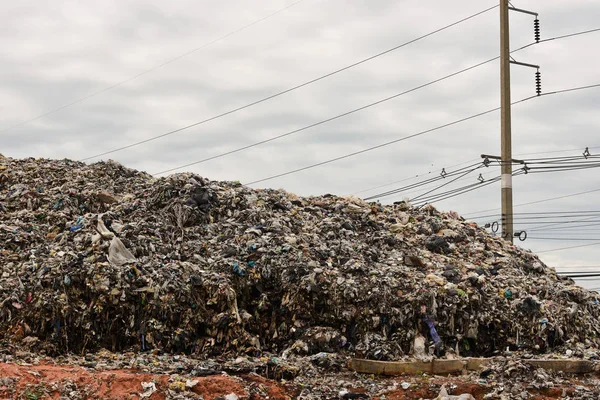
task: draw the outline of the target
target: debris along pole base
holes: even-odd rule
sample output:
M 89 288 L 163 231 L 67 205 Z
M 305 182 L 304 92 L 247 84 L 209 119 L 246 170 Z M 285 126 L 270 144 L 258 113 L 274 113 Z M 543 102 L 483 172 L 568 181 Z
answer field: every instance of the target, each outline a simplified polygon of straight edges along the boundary
M 390 362 L 360 359 L 351 359 L 348 364 L 348 368 L 356 372 L 369 374 L 393 376 L 402 375 L 415 375 L 423 373 L 440 374 L 438 375 L 451 374 L 460 374 L 466 371 L 476 371 L 485 367 L 495 361 L 500 361 L 505 359 L 497 358 L 467 358 L 456 360 L 434 360 L 430 362 L 415 361 L 401 362 Z M 544 360 L 546 359 L 532 360 L 519 360 L 534 367 L 557 372 L 561 372 L 575 374 L 583 374 L 595 372 L 600 372 L 600 363 L 586 360 L 564 359 L 560 359 Z

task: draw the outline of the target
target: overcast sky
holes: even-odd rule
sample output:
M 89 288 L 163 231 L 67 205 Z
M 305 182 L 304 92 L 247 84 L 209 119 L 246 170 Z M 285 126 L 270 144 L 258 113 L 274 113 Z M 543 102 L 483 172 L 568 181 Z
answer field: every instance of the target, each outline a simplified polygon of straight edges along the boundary
M 290 5 L 298 0 L 161 1 L 157 0 L 57 1 L 0 2 L 0 128 L 0 152 L 8 156 L 79 159 L 192 124 L 312 79 L 395 46 L 497 4 L 497 1 L 305 0 L 236 33 L 227 35 Z M 497 8 L 474 19 L 319 82 L 264 103 L 150 143 L 106 156 L 129 166 L 153 173 L 202 159 L 302 127 L 401 92 L 499 55 L 499 12 Z M 187 169 L 213 179 L 250 182 L 409 135 L 499 106 L 499 63 L 495 61 L 458 76 L 360 112 L 279 140 Z M 253 186 L 281 188 L 304 195 L 331 193 L 345 195 L 419 175 L 436 176 L 442 168 L 500 152 L 499 112 L 318 168 L 261 183 Z M 586 147 L 600 147 L 600 88 L 540 98 L 513 107 L 513 151 L 514 155 L 575 149 L 579 150 L 534 157 L 577 155 Z M 600 83 L 599 32 L 540 44 L 514 54 L 516 60 L 541 65 L 544 92 Z M 515 0 L 513 6 L 540 12 L 542 39 L 600 27 L 600 3 L 596 0 Z M 522 176 L 514 179 L 514 203 L 518 204 L 600 188 L 597 170 Z M 466 214 L 500 207 L 500 188 L 498 184 L 435 204 L 438 208 Z M 540 254 L 543 260 L 556 268 L 600 264 L 600 245 Z M 600 192 L 516 208 L 518 212 L 597 210 Z M 511 48 L 516 48 L 533 42 L 533 16 L 511 13 Z M 512 99 L 518 100 L 535 94 L 534 69 L 512 66 Z M 564 230 L 538 231 L 529 236 L 543 237 L 600 239 L 600 227 Z M 121 82 L 198 48 L 195 52 L 77 104 L 8 130 L 13 126 Z M 537 251 L 588 244 L 596 241 L 530 240 L 519 244 Z M 484 177 L 496 176 L 498 168 L 484 170 Z M 585 283 L 587 287 L 600 286 L 600 281 Z M 385 202 L 413 196 L 402 194 Z M 383 188 L 392 189 L 415 180 Z M 359 195 L 376 194 L 380 189 Z M 515 228 L 534 228 L 521 224 Z

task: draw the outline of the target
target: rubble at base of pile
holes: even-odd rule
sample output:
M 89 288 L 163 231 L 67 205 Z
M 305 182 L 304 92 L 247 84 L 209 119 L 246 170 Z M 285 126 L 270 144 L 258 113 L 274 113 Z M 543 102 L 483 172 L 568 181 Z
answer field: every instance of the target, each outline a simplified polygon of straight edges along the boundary
M 321 196 L 304 198 L 279 190 L 256 190 L 231 182 L 216 182 L 188 173 L 157 179 L 109 161 L 90 165 L 66 160 L 0 158 L 0 338 L 27 349 L 51 355 L 91 352 L 103 347 L 115 351 L 129 349 L 235 358 L 240 355 L 258 356 L 267 351 L 283 358 L 333 353 L 382 360 L 396 360 L 412 356 L 420 358 L 497 355 L 511 350 L 534 354 L 571 349 L 573 356 L 591 357 L 600 343 L 600 297 L 559 276 L 530 252 L 518 248 L 451 213 L 442 213 L 429 206 L 417 210 L 406 203 L 384 206 L 351 197 Z
M 389 377 L 352 373 L 345 369 L 334 371 L 315 362 L 317 358 L 330 357 L 333 362 L 344 360 L 340 355 L 330 354 L 317 357 L 295 357 L 289 360 L 283 360 L 275 356 L 252 357 L 244 356 L 234 360 L 218 359 L 200 360 L 180 355 L 156 355 L 150 352 L 140 353 L 111 353 L 105 349 L 82 357 L 70 355 L 51 358 L 20 351 L 2 356 L 6 364 L 0 366 L 25 366 L 30 372 L 22 375 L 36 377 L 43 382 L 37 388 L 65 393 L 64 399 L 128 398 L 119 396 L 96 396 L 88 384 L 119 375 L 128 382 L 128 386 L 122 381 L 114 387 L 125 393 L 151 396 L 155 391 L 169 399 L 203 398 L 207 400 L 222 399 L 232 392 L 240 400 L 267 398 L 278 400 L 301 399 L 305 400 L 322 399 L 425 399 L 468 400 L 470 395 L 478 399 L 497 400 L 567 398 L 572 400 L 597 399 L 600 395 L 600 378 L 598 374 L 572 375 L 533 368 L 520 360 L 500 357 L 494 360 L 483 369 L 456 376 L 440 376 L 424 374 Z M 17 393 L 20 376 L 4 375 L 0 380 L 0 397 L 8 392 Z M 61 371 L 73 379 L 53 381 L 53 373 L 48 371 Z M 275 386 L 281 389 L 276 397 L 269 389 Z M 21 398 L 13 394 L 10 398 Z

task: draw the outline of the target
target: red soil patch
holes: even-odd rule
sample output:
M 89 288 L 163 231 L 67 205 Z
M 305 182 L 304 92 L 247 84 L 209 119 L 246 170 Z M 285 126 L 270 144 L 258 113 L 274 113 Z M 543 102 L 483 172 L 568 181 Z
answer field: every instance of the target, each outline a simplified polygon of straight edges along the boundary
M 227 376 L 219 375 L 193 379 L 199 381 L 198 384 L 194 386 L 192 390 L 194 393 L 202 395 L 205 400 L 213 400 L 215 397 L 224 396 L 231 393 L 235 393 L 239 398 L 247 398 L 248 395 L 238 380 Z
M 164 400 L 166 391 L 169 386 L 169 375 L 151 374 L 138 372 L 134 370 L 91 371 L 80 367 L 55 365 L 54 364 L 22 365 L 7 363 L 0 363 L 0 378 L 5 385 L 0 384 L 0 399 L 19 398 L 55 399 L 61 396 L 60 390 L 51 390 L 53 383 L 62 386 L 71 382 L 77 386 L 77 390 L 89 393 L 89 398 L 121 400 L 129 400 L 140 399 L 140 395 L 143 391 L 142 382 L 152 382 L 156 384 L 157 391 L 148 398 L 152 400 Z M 223 375 L 193 378 L 199 382 L 190 390 L 202 396 L 206 400 L 213 400 L 218 397 L 234 393 L 241 399 L 261 399 L 267 396 L 273 400 L 289 400 L 293 398 L 286 394 L 288 390 L 282 385 L 254 374 L 250 374 L 239 378 Z M 264 392 L 264 396 L 255 394 Z M 43 396 L 43 392 L 51 393 Z
M 168 375 L 155 375 L 123 370 L 92 372 L 79 367 L 52 365 L 39 365 L 29 366 L 4 363 L 0 363 L 0 375 L 3 379 L 11 378 L 15 381 L 13 387 L 0 387 L 0 397 L 5 398 L 26 398 L 28 393 L 35 394 L 32 388 L 37 385 L 48 387 L 55 383 L 73 382 L 80 389 L 89 388 L 91 394 L 100 398 L 126 400 L 139 398 L 138 394 L 142 392 L 141 382 L 155 381 L 158 388 L 167 388 Z M 165 398 L 160 390 L 151 396 L 149 400 L 161 400 Z M 50 398 L 60 398 L 60 392 L 54 392 Z M 39 398 L 49 398 L 45 396 Z

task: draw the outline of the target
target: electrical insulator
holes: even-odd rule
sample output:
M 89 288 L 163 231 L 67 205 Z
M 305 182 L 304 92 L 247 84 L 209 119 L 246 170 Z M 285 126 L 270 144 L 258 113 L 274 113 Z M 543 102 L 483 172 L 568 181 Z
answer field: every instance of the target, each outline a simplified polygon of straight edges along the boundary
M 540 24 L 538 19 L 536 18 L 534 21 L 534 34 L 536 42 L 538 42 L 539 44 L 540 38 Z
M 591 154 L 588 147 L 586 147 L 583 153 L 584 158 L 587 159 Z
M 538 96 L 540 96 L 542 92 L 541 85 L 541 74 L 538 69 L 538 71 L 535 73 L 536 85 L 536 92 Z

